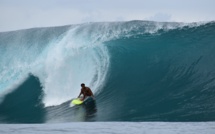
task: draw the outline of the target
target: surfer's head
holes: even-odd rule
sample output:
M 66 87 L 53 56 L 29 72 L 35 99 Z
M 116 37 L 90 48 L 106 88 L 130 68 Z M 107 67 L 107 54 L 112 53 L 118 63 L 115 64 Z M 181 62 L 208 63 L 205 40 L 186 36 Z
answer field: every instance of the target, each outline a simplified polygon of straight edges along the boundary
M 82 82 L 81 87 L 85 87 L 85 84 L 83 83 Z

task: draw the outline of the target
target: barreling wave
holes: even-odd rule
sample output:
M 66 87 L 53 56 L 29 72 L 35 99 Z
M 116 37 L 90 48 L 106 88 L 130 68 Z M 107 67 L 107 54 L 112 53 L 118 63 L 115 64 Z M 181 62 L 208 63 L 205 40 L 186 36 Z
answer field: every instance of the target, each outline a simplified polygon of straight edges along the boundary
M 208 121 L 215 120 L 213 116 L 215 112 L 214 97 L 215 81 L 214 60 L 215 56 L 214 52 L 215 48 L 215 23 L 211 22 L 202 24 L 194 23 L 189 24 L 181 23 L 154 22 L 144 21 L 130 21 L 128 22 L 92 23 L 68 26 L 49 28 L 40 28 L 0 33 L 0 52 L 2 56 L 0 58 L 0 90 L 2 101 L 0 113 L 0 118 L 1 122 L 55 122 L 78 121 L 141 121 L 155 120 L 160 121 Z M 97 105 L 97 110 L 92 118 L 87 118 L 89 115 L 82 110 L 78 110 L 79 115 L 76 108 L 67 108 L 70 99 L 77 97 L 80 89 L 80 83 L 84 83 L 92 88 L 96 95 Z M 33 114 L 22 118 L 22 116 L 26 114 L 25 110 L 18 110 L 19 114 L 12 112 L 16 109 L 26 109 L 30 109 Z M 21 103 L 12 105 L 13 100 Z M 22 96 L 29 96 L 28 99 L 23 99 Z M 19 108 L 19 104 L 25 105 Z
M 29 73 L 39 78 L 45 94 L 43 101 L 46 106 L 57 105 L 77 96 L 79 91 L 80 83 L 85 83 L 90 86 L 95 90 L 102 86 L 102 84 L 106 75 L 107 69 L 109 62 L 109 58 L 108 53 L 102 42 L 97 40 L 93 38 L 86 39 L 85 31 L 81 32 L 83 28 L 79 26 L 73 26 L 71 27 L 56 28 L 38 29 L 32 29 L 21 31 L 12 32 L 6 33 L 2 33 L 1 46 L 1 50 L 3 54 L 2 58 L 1 67 L 1 79 L 2 85 L 0 90 L 7 91 L 9 87 L 10 89 L 17 80 L 19 84 L 23 82 L 23 78 L 27 78 Z

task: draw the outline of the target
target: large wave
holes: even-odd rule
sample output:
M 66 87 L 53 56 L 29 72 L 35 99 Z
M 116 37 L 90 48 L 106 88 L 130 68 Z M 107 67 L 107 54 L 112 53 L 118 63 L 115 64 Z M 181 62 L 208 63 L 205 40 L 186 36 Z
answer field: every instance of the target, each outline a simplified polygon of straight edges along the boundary
M 45 94 L 44 102 L 46 106 L 57 105 L 77 96 L 80 88 L 80 83 L 85 83 L 90 86 L 96 91 L 102 85 L 108 69 L 107 69 L 109 62 L 109 56 L 107 51 L 102 42 L 93 37 L 89 38 L 86 36 L 87 32 L 83 30 L 83 26 L 79 26 L 64 27 L 63 30 L 58 28 L 36 29 L 6 33 L 2 33 L 1 40 L 1 51 L 2 55 L 1 60 L 1 92 L 9 90 L 8 88 L 14 88 L 15 83 L 22 83 L 22 81 L 26 79 L 29 73 L 39 78 Z
M 41 89 L 34 95 L 43 94 L 41 102 L 45 105 L 47 112 L 46 121 L 34 121 L 37 122 L 48 122 L 47 120 L 58 121 L 77 120 L 64 115 L 67 110 L 64 102 L 76 97 L 79 93 L 81 82 L 92 88 L 96 95 L 97 101 L 97 115 L 95 120 L 127 120 L 142 121 L 147 120 L 190 121 L 215 120 L 211 115 L 215 113 L 214 98 L 214 87 L 215 73 L 213 68 L 215 64 L 212 59 L 215 57 L 214 52 L 214 48 L 215 22 L 201 24 L 195 23 L 188 24 L 184 23 L 151 22 L 147 21 L 130 21 L 128 22 L 90 23 L 68 26 L 49 28 L 39 28 L 0 33 L 0 91 L 2 99 L 8 100 L 8 93 L 14 90 L 20 90 L 20 86 L 28 90 L 36 90 L 36 86 Z M 58 113 L 65 113 L 58 117 L 54 115 L 54 111 L 58 111 Z M 37 85 L 28 86 L 30 81 Z M 39 85 L 34 79 L 34 77 L 39 79 Z

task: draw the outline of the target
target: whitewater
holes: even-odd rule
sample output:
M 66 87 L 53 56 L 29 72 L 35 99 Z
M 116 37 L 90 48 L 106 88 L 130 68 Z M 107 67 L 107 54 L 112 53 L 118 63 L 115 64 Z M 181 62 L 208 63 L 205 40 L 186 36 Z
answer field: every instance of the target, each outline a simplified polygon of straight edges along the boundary
M 215 73 L 214 69 L 215 63 L 215 22 L 195 23 L 161 22 L 143 21 L 136 21 L 118 22 L 98 22 L 56 27 L 36 28 L 15 31 L 3 32 L 0 33 L 0 126 L 0 133 L 69 133 L 74 132 L 81 133 L 85 133 L 85 130 L 80 130 L 84 124 L 89 133 L 95 133 L 99 132 L 110 133 L 147 133 L 151 134 L 158 133 L 202 133 L 213 134 L 215 131 L 214 124 L 215 116 Z M 85 106 L 85 105 L 69 107 L 70 101 L 78 96 L 81 83 L 84 83 L 92 89 L 96 98 L 96 106 Z
M 4 92 L 14 87 L 14 83 L 20 84 L 27 78 L 29 74 L 31 74 L 38 77 L 41 83 L 43 90 L 46 95 L 44 99 L 44 104 L 47 106 L 60 104 L 65 101 L 75 97 L 74 95 L 77 95 L 79 91 L 79 83 L 83 82 L 89 85 L 96 90 L 103 82 L 106 72 L 108 65 L 108 61 L 107 50 L 101 45 L 99 41 L 93 41 L 96 40 L 92 37 L 91 39 L 85 39 L 84 33 L 81 34 L 81 37 L 78 33 L 84 28 L 78 28 L 81 26 L 77 26 L 64 33 L 55 33 L 58 35 L 53 35 L 54 29 L 44 30 L 36 30 L 36 36 L 33 30 L 28 30 L 24 32 L 20 31 L 15 32 L 15 39 L 7 44 L 4 39 L 11 38 L 11 36 L 6 34 L 3 35 L 3 39 L 1 43 L 2 62 L 1 63 L 2 70 L 1 77 L 2 85 L 0 91 Z M 80 77 L 85 76 L 83 79 Z M 59 36 L 54 38 L 53 36 Z

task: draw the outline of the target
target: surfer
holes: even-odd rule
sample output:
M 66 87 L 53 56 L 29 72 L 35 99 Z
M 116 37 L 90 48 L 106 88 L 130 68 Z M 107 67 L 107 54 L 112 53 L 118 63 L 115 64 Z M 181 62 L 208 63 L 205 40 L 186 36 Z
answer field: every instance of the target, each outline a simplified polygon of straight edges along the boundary
M 90 88 L 85 86 L 85 85 L 83 82 L 81 85 L 81 88 L 82 86 L 81 91 L 78 97 L 79 98 L 81 94 L 83 94 L 83 98 L 80 100 L 83 100 L 87 97 L 89 96 L 94 97 L 94 96 Z

